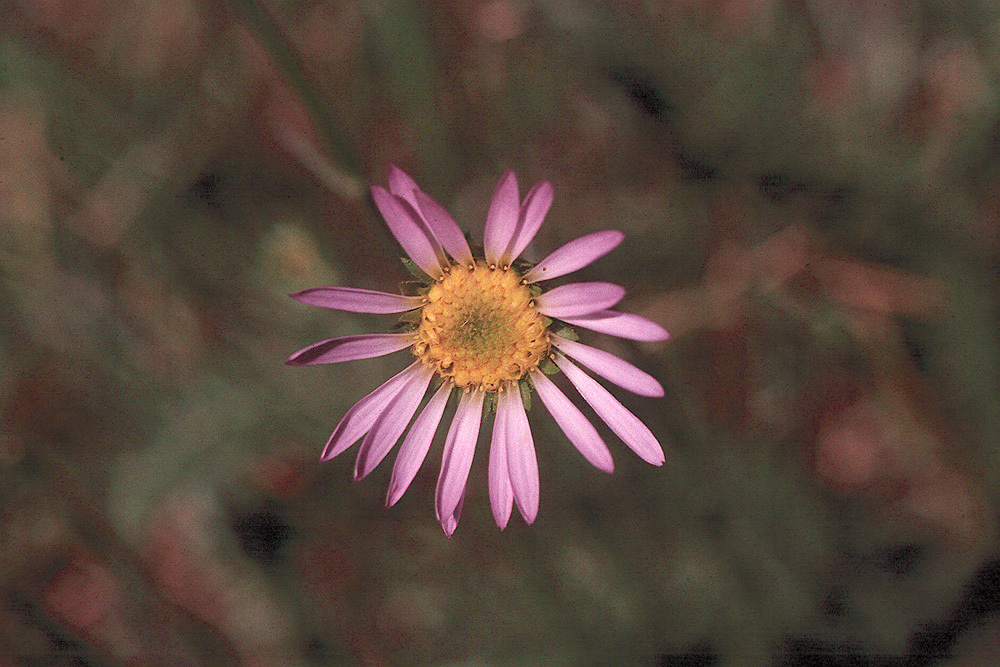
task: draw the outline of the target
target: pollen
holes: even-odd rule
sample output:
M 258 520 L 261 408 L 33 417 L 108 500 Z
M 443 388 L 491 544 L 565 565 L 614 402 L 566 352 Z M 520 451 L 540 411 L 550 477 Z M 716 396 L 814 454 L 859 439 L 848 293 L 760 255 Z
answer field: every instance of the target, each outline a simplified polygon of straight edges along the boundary
M 521 283 L 521 276 L 511 268 L 489 266 L 481 261 L 472 266 L 455 265 L 427 292 L 413 353 L 424 363 L 459 387 L 495 391 L 523 377 L 538 366 L 548 353 L 550 341 L 545 319 L 535 308 L 528 287 Z

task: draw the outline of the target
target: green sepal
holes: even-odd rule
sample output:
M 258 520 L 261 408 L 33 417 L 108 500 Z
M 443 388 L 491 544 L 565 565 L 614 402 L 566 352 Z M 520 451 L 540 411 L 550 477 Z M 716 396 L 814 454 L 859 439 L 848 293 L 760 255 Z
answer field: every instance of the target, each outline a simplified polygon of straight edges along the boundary
M 532 269 L 535 265 L 534 263 L 520 259 L 515 259 L 512 263 L 512 267 L 522 276 Z
M 546 317 L 543 320 L 543 326 L 547 329 L 551 327 L 553 323 L 553 322 L 550 318 Z
M 485 413 L 495 413 L 496 411 L 498 400 L 498 392 L 487 392 L 485 397 L 484 408 Z
M 400 257 L 400 260 L 407 271 L 419 281 L 425 285 L 429 285 L 435 282 L 429 275 L 424 272 L 411 260 L 405 257 Z
M 549 376 L 555 375 L 559 373 L 560 371 L 557 365 L 548 357 L 540 362 L 538 367 L 540 371 Z
M 420 324 L 422 320 L 422 310 L 418 309 L 414 309 L 403 313 L 399 318 L 399 323 L 405 323 L 413 327 Z
M 521 395 L 522 401 L 525 411 L 530 411 L 532 402 L 531 395 L 531 388 L 528 382 L 524 381 L 521 381 L 517 383 Z
M 485 251 L 483 246 L 474 244 L 471 236 L 469 232 L 464 232 L 464 235 L 472 253 L 474 260 L 482 260 L 485 256 Z
M 539 286 L 534 284 L 529 286 L 529 292 L 532 298 L 536 298 L 542 294 L 542 288 Z
M 571 327 L 563 326 L 557 331 L 553 333 L 565 339 L 575 342 L 579 340 L 579 337 L 576 333 Z
M 401 292 L 404 296 L 425 296 L 429 290 L 429 286 L 425 281 L 404 281 L 400 284 Z

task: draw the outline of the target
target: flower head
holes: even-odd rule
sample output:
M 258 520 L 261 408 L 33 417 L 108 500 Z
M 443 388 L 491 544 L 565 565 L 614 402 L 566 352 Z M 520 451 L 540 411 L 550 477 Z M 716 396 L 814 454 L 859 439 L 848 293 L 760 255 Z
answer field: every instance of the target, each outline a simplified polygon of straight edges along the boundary
M 533 267 L 517 260 L 537 232 L 554 199 L 551 184 L 541 181 L 521 201 L 514 172 L 505 173 L 494 193 L 486 221 L 482 256 L 474 254 L 460 228 L 446 211 L 401 170 L 392 167 L 388 189 L 372 187 L 373 200 L 425 284 L 417 295 L 407 296 L 346 287 L 317 287 L 290 295 L 300 302 L 344 311 L 383 314 L 403 313 L 404 332 L 346 336 L 318 342 L 293 354 L 286 362 L 293 365 L 324 364 L 375 357 L 409 349 L 415 361 L 354 405 L 334 429 L 321 458 L 332 459 L 363 437 L 355 465 L 355 479 L 362 479 L 379 464 L 402 436 L 388 490 L 387 505 L 394 505 L 410 485 L 427 454 L 451 394 L 459 394 L 457 409 L 447 432 L 435 499 L 437 518 L 449 536 L 457 526 L 484 411 L 495 412 L 489 455 L 489 495 L 494 516 L 501 529 L 507 525 L 514 503 L 529 525 L 537 515 L 539 496 L 538 466 L 524 402 L 534 390 L 571 442 L 597 468 L 613 472 L 611 453 L 591 422 L 546 375 L 560 371 L 616 435 L 649 464 L 662 465 L 664 451 L 649 429 L 576 363 L 615 384 L 640 395 L 658 397 L 665 393 L 655 378 L 616 356 L 578 342 L 567 324 L 634 340 L 655 341 L 669 337 L 661 326 L 638 316 L 609 310 L 625 296 L 624 288 L 605 282 L 569 283 L 544 292 L 537 283 L 574 272 L 613 250 L 625 236 L 616 230 L 592 233 L 565 244 Z M 416 414 L 427 393 L 431 398 Z

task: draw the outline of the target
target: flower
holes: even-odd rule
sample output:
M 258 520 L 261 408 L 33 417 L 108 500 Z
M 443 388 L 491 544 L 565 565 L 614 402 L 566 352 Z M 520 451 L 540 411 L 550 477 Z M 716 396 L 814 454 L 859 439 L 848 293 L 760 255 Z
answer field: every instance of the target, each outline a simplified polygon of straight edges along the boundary
M 426 456 L 452 393 L 459 394 L 457 409 L 447 432 L 435 497 L 436 517 L 449 537 L 457 526 L 485 406 L 495 412 L 488 464 L 489 492 L 493 515 L 501 530 L 507 526 L 514 503 L 529 525 L 538 512 L 539 478 L 536 454 L 525 408 L 533 389 L 573 445 L 598 469 L 613 472 L 611 453 L 591 422 L 546 375 L 561 370 L 590 406 L 633 451 L 654 466 L 665 461 L 660 443 L 646 426 L 578 365 L 640 396 L 661 397 L 665 391 L 653 377 L 616 356 L 581 343 L 567 326 L 556 330 L 554 321 L 634 340 L 654 341 L 667 339 L 667 330 L 639 316 L 609 310 L 625 296 L 624 288 L 607 282 L 570 283 L 543 292 L 537 283 L 574 272 L 613 250 L 625 237 L 619 230 L 600 231 L 572 240 L 534 266 L 517 260 L 538 231 L 553 201 L 553 188 L 547 181 L 536 184 L 521 203 L 516 176 L 508 170 L 496 187 L 486 219 L 483 257 L 475 255 L 453 218 L 400 168 L 390 168 L 388 189 L 372 186 L 373 201 L 424 283 L 416 295 L 401 295 L 347 287 L 315 287 L 290 295 L 299 302 L 343 311 L 379 314 L 403 313 L 404 332 L 346 336 L 322 341 L 296 352 L 285 362 L 292 365 L 312 365 L 370 358 L 408 349 L 415 358 L 413 363 L 355 404 L 335 428 L 320 458 L 329 461 L 363 437 L 353 473 L 357 481 L 373 471 L 406 431 L 395 462 L 387 495 L 387 507 L 395 504 L 408 488 Z M 426 394 L 431 398 L 413 420 Z

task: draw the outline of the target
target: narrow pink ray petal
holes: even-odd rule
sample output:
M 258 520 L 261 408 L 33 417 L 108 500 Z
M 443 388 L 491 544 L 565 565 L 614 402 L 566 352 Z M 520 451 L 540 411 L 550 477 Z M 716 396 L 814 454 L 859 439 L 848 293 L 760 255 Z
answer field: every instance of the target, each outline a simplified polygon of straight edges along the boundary
M 610 353 L 552 334 L 551 341 L 553 345 L 600 376 L 636 394 L 651 397 L 663 397 L 665 393 L 661 384 L 653 377 L 626 361 Z
M 416 191 L 416 197 L 418 208 L 428 225 L 446 251 L 458 262 L 467 266 L 473 263 L 474 259 L 467 241 L 461 229 L 447 211 L 431 197 L 422 191 Z
M 515 388 L 503 393 L 511 395 L 505 408 L 507 424 L 506 432 L 507 442 L 506 446 L 510 481 L 518 508 L 527 524 L 532 524 L 537 516 L 539 503 L 539 474 L 535 449 L 530 428 L 519 389 Z
M 414 193 L 420 190 L 419 186 L 406 172 L 394 165 L 390 164 L 388 176 L 389 190 L 393 195 L 400 196 L 416 208 L 416 201 Z
M 413 262 L 423 271 L 433 278 L 438 278 L 444 273 L 436 248 L 437 241 L 431 238 L 416 210 L 403 199 L 378 186 L 372 186 L 372 196 L 388 227 L 401 246 Z
M 585 267 L 612 250 L 620 244 L 624 238 L 624 234 L 616 230 L 607 230 L 586 235 L 569 242 L 552 253 L 542 260 L 525 274 L 524 278 L 528 283 L 532 283 L 557 277 L 571 273 Z
M 562 354 L 556 354 L 555 362 L 587 402 L 616 435 L 641 458 L 652 465 L 661 466 L 665 460 L 661 445 L 646 425 L 627 409 L 609 392 L 595 380 L 587 375 Z
M 391 507 L 401 498 L 412 482 L 424 460 L 432 442 L 454 385 L 446 381 L 436 390 L 431 399 L 414 422 L 403 442 L 397 455 L 388 489 L 386 505 Z
M 508 170 L 503 176 L 495 189 L 487 216 L 484 232 L 484 247 L 486 260 L 490 264 L 499 264 L 502 255 L 509 246 L 518 222 L 520 211 L 520 204 L 518 186 L 514 172 Z
M 588 314 L 611 307 L 619 302 L 625 296 L 625 289 L 621 286 L 605 282 L 587 282 L 562 285 L 542 294 L 535 299 L 536 308 L 541 313 L 549 317 L 560 319 Z
M 585 416 L 563 393 L 559 388 L 540 371 L 536 370 L 530 373 L 531 380 L 544 405 L 571 442 L 592 465 L 606 472 L 613 472 L 614 466 L 610 451 L 594 427 Z
M 538 183 L 529 191 L 520 210 L 518 225 L 508 248 L 501 257 L 501 261 L 505 266 L 520 256 L 536 235 L 553 202 L 553 187 L 548 181 Z
M 568 324 L 626 339 L 649 342 L 662 341 L 669 338 L 669 334 L 662 326 L 644 318 L 633 314 L 605 310 L 581 316 L 568 316 L 559 318 Z
M 404 312 L 418 308 L 422 305 L 422 298 L 418 296 L 406 296 L 363 289 L 344 287 L 316 287 L 303 290 L 290 295 L 291 298 L 305 304 L 349 312 L 380 314 L 388 314 Z
M 398 334 L 367 334 L 353 335 L 320 341 L 298 351 L 289 357 L 285 363 L 289 365 L 315 365 L 378 357 L 402 350 L 412 345 L 416 339 L 412 332 Z
M 454 516 L 460 500 L 464 493 L 466 483 L 476 447 L 482 414 L 485 392 L 476 390 L 463 393 L 445 441 L 441 469 L 435 494 L 437 515 L 442 524 L 450 517 Z
M 375 390 L 357 402 L 344 416 L 333 432 L 321 455 L 321 460 L 325 461 L 333 458 L 347 449 L 372 428 L 375 422 L 386 407 L 399 392 L 414 373 L 419 372 L 423 362 L 417 361 L 388 380 Z
M 434 221 L 428 220 L 427 216 L 422 212 L 418 202 L 420 196 L 430 199 L 419 187 L 413 179 L 405 172 L 394 165 L 390 165 L 389 176 L 389 191 L 394 195 L 404 200 L 404 208 L 420 220 L 426 231 L 430 232 L 430 241 L 440 264 L 443 268 L 448 265 L 448 261 L 443 251 L 439 233 Z
M 513 504 L 513 492 L 508 471 L 506 442 L 508 403 L 507 394 L 520 392 L 516 389 L 509 391 L 505 391 L 499 394 L 497 407 L 489 454 L 488 479 L 489 493 L 492 512 L 498 526 L 502 531 L 507 525 L 511 515 Z
M 434 372 L 430 367 L 425 366 L 416 372 L 383 411 L 363 440 L 358 452 L 355 466 L 354 477 L 356 481 L 365 477 L 380 463 L 399 439 L 409 424 L 426 391 Z
M 465 490 L 463 489 L 458 504 L 452 514 L 443 518 L 439 517 L 439 521 L 447 537 L 451 537 L 457 528 L 458 523 L 460 518 L 465 498 Z

